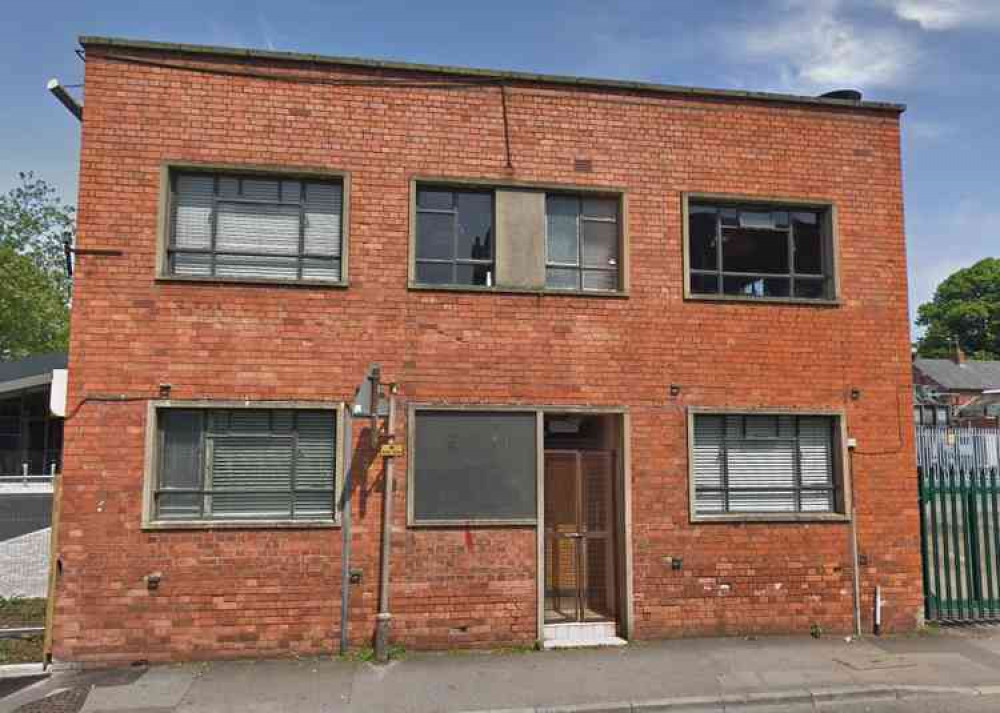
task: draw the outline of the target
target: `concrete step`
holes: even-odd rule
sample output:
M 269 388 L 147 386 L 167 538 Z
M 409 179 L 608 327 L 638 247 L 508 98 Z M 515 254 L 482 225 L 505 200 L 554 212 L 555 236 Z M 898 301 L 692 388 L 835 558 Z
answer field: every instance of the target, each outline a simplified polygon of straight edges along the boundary
M 614 622 L 580 622 L 576 623 L 553 624 L 545 625 L 543 645 L 545 649 L 567 648 L 601 646 L 624 646 L 627 642 L 616 635 L 616 626 Z

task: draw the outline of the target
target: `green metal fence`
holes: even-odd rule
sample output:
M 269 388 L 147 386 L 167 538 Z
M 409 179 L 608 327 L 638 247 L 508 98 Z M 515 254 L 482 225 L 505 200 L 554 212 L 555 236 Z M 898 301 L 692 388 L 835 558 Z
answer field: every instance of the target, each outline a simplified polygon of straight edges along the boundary
M 1000 457 L 1000 430 L 995 428 L 949 427 L 917 427 L 918 474 L 921 509 L 921 538 L 926 617 L 930 620 L 949 621 L 970 621 L 1000 619 Z

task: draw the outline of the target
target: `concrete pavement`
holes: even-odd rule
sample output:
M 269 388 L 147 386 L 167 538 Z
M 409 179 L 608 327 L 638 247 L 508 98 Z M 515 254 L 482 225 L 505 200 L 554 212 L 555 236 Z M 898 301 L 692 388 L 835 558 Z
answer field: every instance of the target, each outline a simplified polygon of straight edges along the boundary
M 1000 709 L 1000 628 L 949 630 L 926 635 L 847 642 L 841 638 L 702 639 L 638 644 L 616 649 L 507 653 L 414 654 L 384 666 L 338 660 L 334 658 L 210 663 L 92 672 L 63 672 L 0 701 L 0 713 L 46 713 L 44 697 L 54 691 L 86 691 L 82 713 L 174 713 L 288 711 L 427 713 L 437 711 L 532 710 L 575 711 L 738 710 L 751 704 L 754 710 L 838 710 L 838 706 L 871 705 L 871 710 L 931 710 L 932 701 L 955 700 L 945 710 Z

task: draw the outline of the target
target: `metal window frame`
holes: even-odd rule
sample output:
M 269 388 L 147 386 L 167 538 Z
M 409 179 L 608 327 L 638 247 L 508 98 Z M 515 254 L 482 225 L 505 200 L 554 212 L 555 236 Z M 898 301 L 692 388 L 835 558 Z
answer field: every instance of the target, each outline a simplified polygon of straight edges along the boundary
M 340 523 L 340 506 L 343 492 L 345 406 L 343 402 L 193 400 L 155 400 L 148 403 L 146 423 L 146 447 L 143 484 L 142 530 L 225 529 L 262 529 L 267 528 L 306 529 L 318 527 L 337 527 Z M 197 493 L 205 496 L 201 502 L 202 513 L 213 491 L 205 486 L 205 478 L 209 478 L 208 467 L 204 466 L 202 488 L 192 489 L 159 489 L 159 479 L 164 451 L 158 414 L 166 410 L 234 411 L 328 411 L 334 413 L 336 446 L 334 460 L 334 481 L 330 494 L 333 501 L 333 518 L 312 518 L 304 519 L 280 518 L 158 519 L 156 512 L 156 498 L 159 493 Z M 294 496 L 295 492 L 326 491 L 316 489 L 294 490 L 294 471 L 292 481 L 290 512 L 294 511 Z M 204 435 L 207 427 L 203 422 L 201 445 L 203 451 L 208 442 Z M 286 492 L 281 490 L 263 489 L 259 492 Z M 203 463 L 211 462 L 202 452 Z M 269 413 L 269 421 L 273 419 L 273 413 Z
M 544 242 L 546 277 L 545 289 L 556 293 L 615 294 L 622 292 L 622 255 L 624 251 L 622 222 L 623 206 L 623 194 L 600 194 L 565 191 L 545 191 L 546 213 Z M 549 259 L 548 208 L 548 200 L 552 196 L 571 197 L 577 201 L 576 221 L 576 232 L 577 262 L 573 264 L 556 262 Z M 616 266 L 607 268 L 584 266 L 584 226 L 585 222 L 613 224 L 616 230 Z M 616 215 L 614 219 L 591 216 L 585 216 L 583 208 L 584 198 L 613 200 L 616 204 Z M 572 269 L 576 274 L 576 286 L 571 288 L 553 286 L 548 284 L 547 272 L 549 268 L 568 270 Z M 588 273 L 613 273 L 615 277 L 615 287 L 609 290 L 584 287 L 584 275 Z
M 684 299 L 692 301 L 722 301 L 766 304 L 771 303 L 822 306 L 839 306 L 841 302 L 839 247 L 838 205 L 830 199 L 813 199 L 696 192 L 681 192 L 682 249 L 684 281 L 683 289 Z M 716 219 L 716 269 L 696 269 L 691 267 L 690 222 L 692 205 L 713 204 L 716 209 L 728 208 L 794 212 L 815 211 L 821 214 L 821 238 L 823 269 L 822 274 L 796 273 L 794 261 L 794 236 L 790 216 L 788 232 L 789 271 L 784 273 L 727 272 L 723 270 L 722 259 L 721 220 Z M 731 276 L 742 277 L 783 279 L 789 280 L 789 296 L 761 296 L 725 294 L 723 280 Z M 825 281 L 827 294 L 823 298 L 795 297 L 793 292 L 795 279 L 806 281 Z M 691 277 L 698 274 L 713 275 L 718 279 L 717 291 L 713 293 L 694 292 L 691 287 Z
M 496 226 L 497 222 L 496 205 L 496 190 L 492 187 L 477 187 L 470 185 L 430 184 L 419 182 L 415 185 L 414 200 L 414 227 L 413 231 L 414 261 L 414 281 L 419 285 L 428 287 L 432 286 L 482 288 L 489 289 L 495 285 L 496 277 Z M 491 257 L 487 260 L 458 257 L 459 223 L 458 201 L 456 197 L 459 193 L 489 195 L 491 202 Z M 420 214 L 452 215 L 451 258 L 419 258 L 416 249 L 420 239 L 418 226 Z M 419 282 L 417 267 L 422 264 L 439 264 L 451 266 L 451 281 L 447 283 L 429 283 Z M 489 285 L 478 285 L 458 282 L 458 270 L 460 265 L 488 267 L 492 278 Z M 452 209 L 435 209 L 421 208 L 419 204 L 419 195 L 422 190 L 435 190 L 439 192 L 449 192 L 452 196 Z
M 689 520 L 692 524 L 719 522 L 821 522 L 842 523 L 851 521 L 851 476 L 847 451 L 847 437 L 846 414 L 843 410 L 829 409 L 819 409 L 777 408 L 773 409 L 717 407 L 687 407 L 687 435 Z M 722 488 L 697 488 L 696 481 L 694 450 L 694 429 L 696 417 L 701 416 L 760 416 L 826 417 L 831 419 L 833 486 L 809 487 L 800 489 L 806 492 L 833 492 L 834 511 L 828 512 L 803 511 L 799 509 L 795 512 L 728 512 L 728 483 L 724 467 Z M 726 512 L 721 513 L 698 513 L 697 508 L 697 492 L 724 492 Z M 794 493 L 794 488 L 750 488 L 739 490 L 750 492 L 765 492 L 776 491 Z M 796 466 L 797 485 L 801 485 L 801 468 Z M 750 440 L 790 440 L 786 439 L 755 439 Z M 730 440 L 723 433 L 723 441 Z M 797 463 L 801 457 L 799 453 L 796 457 Z
M 344 288 L 349 286 L 349 269 L 351 172 L 323 167 L 295 167 L 254 164 L 208 163 L 168 160 L 161 165 L 157 229 L 157 257 L 155 279 L 159 282 L 229 283 L 313 287 Z M 185 249 L 179 252 L 194 254 L 213 254 L 213 273 L 215 254 L 252 257 L 296 258 L 297 262 L 297 274 L 301 275 L 304 261 L 315 258 L 340 260 L 339 280 L 321 280 L 309 278 L 282 278 L 239 276 L 197 275 L 179 275 L 171 272 L 171 255 L 174 236 L 174 215 L 175 211 L 174 186 L 177 174 L 201 173 L 215 176 L 215 193 L 217 197 L 218 178 L 223 177 L 278 180 L 281 191 L 281 181 L 294 180 L 305 182 L 339 183 L 342 192 L 340 257 L 304 252 L 304 222 L 300 213 L 299 236 L 299 252 L 295 254 L 256 253 L 237 251 L 215 251 L 215 222 L 218 211 L 213 209 L 212 249 L 208 250 L 200 249 Z M 264 201 L 224 199 L 228 202 L 265 203 L 269 205 L 295 205 Z
M 415 291 L 542 295 L 564 298 L 583 297 L 626 299 L 630 298 L 630 241 L 628 229 L 629 217 L 629 189 L 618 185 L 590 185 L 549 181 L 530 181 L 499 177 L 490 178 L 461 176 L 448 176 L 416 173 L 409 175 L 408 280 L 407 289 Z M 419 283 L 416 279 L 416 197 L 418 186 L 431 188 L 438 186 L 447 188 L 491 190 L 495 193 L 501 190 L 529 190 L 544 193 L 578 193 L 582 196 L 614 198 L 619 201 L 619 276 L 617 291 L 556 289 L 545 287 L 527 287 L 500 285 L 487 286 Z M 493 200 L 496 212 L 497 201 Z M 498 255 L 494 252 L 494 263 Z

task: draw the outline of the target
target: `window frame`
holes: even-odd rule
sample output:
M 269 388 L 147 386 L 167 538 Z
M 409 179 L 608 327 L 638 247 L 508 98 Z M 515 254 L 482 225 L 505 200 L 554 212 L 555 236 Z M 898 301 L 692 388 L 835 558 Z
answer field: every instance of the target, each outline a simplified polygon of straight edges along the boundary
M 351 172 L 335 169 L 247 164 L 181 162 L 171 161 L 163 164 L 160 171 L 160 189 L 158 205 L 156 280 L 163 282 L 225 283 L 235 284 L 341 288 L 349 287 L 349 253 Z M 174 226 L 174 187 L 177 175 L 186 173 L 203 173 L 218 176 L 288 180 L 340 182 L 342 194 L 340 276 L 338 281 L 327 280 L 205 275 L 179 275 L 170 272 L 169 260 Z
M 833 409 L 772 409 L 716 407 L 688 407 L 686 420 L 687 440 L 689 521 L 693 523 L 774 522 L 824 522 L 839 523 L 850 522 L 852 511 L 852 483 L 848 450 L 848 438 L 845 411 Z M 832 447 L 835 510 L 831 512 L 776 512 L 756 513 L 750 512 L 698 513 L 696 498 L 697 494 L 694 449 L 695 420 L 696 416 L 773 416 L 826 417 L 835 419 L 834 430 L 836 441 Z
M 681 196 L 682 247 L 683 259 L 683 294 L 685 300 L 700 301 L 737 302 L 751 304 L 784 304 L 826 306 L 839 306 L 841 302 L 838 213 L 837 205 L 833 200 L 777 197 L 717 193 L 683 192 Z M 829 285 L 831 294 L 821 298 L 786 296 L 760 296 L 699 293 L 691 290 L 691 273 L 690 219 L 692 204 L 713 203 L 719 208 L 758 209 L 770 211 L 811 211 L 822 212 L 821 235 L 825 265 L 822 275 Z M 766 277 L 794 280 L 795 272 L 794 262 L 790 262 L 788 273 L 761 274 Z M 720 281 L 725 275 L 720 266 L 719 271 L 703 271 L 719 275 Z M 800 274 L 804 278 L 816 279 L 818 275 Z
M 143 481 L 142 530 L 240 529 L 303 529 L 339 527 L 341 520 L 341 504 L 343 495 L 345 406 L 343 402 L 261 401 L 198 400 L 151 400 L 147 406 Z M 155 497 L 158 487 L 162 454 L 162 441 L 158 415 L 165 410 L 242 410 L 329 411 L 334 413 L 336 445 L 333 493 L 334 505 L 332 518 L 291 519 L 286 518 L 268 519 L 157 519 L 155 508 Z
M 539 507 L 538 494 L 543 473 L 542 468 L 544 449 L 540 444 L 539 438 L 544 439 L 544 412 L 536 406 L 500 405 L 447 405 L 415 403 L 410 405 L 407 411 L 406 445 L 407 459 L 407 526 L 413 528 L 431 527 L 436 528 L 455 528 L 511 526 L 535 527 L 539 521 L 537 512 Z M 418 519 L 414 510 L 416 482 L 415 454 L 416 450 L 416 418 L 420 412 L 487 413 L 524 414 L 533 416 L 536 422 L 535 439 L 536 463 L 536 513 L 530 517 L 510 518 Z
M 545 190 L 544 261 L 546 283 L 544 287 L 545 293 L 592 294 L 619 294 L 624 290 L 623 255 L 625 251 L 622 220 L 624 209 L 624 202 L 621 194 L 611 194 L 595 191 Z M 549 259 L 549 238 L 548 201 L 550 197 L 563 197 L 575 199 L 579 205 L 576 217 L 577 237 L 577 262 L 573 264 L 555 262 Z M 614 268 L 605 268 L 584 266 L 584 226 L 585 222 L 614 224 L 616 229 L 616 263 Z M 616 203 L 616 215 L 614 220 L 584 214 L 583 205 L 586 198 L 612 200 Z M 550 287 L 547 282 L 548 269 L 573 270 L 577 274 L 579 287 L 573 288 Z M 616 287 L 612 290 L 603 290 L 584 287 L 584 275 L 589 272 L 594 273 L 614 273 L 616 277 Z
M 526 181 L 498 178 L 448 177 L 422 174 L 410 176 L 409 219 L 408 289 L 414 291 L 437 292 L 473 292 L 503 294 L 529 294 L 562 297 L 630 298 L 630 245 L 628 228 L 629 206 L 629 190 L 620 186 L 605 186 Z M 514 190 L 536 191 L 542 194 L 543 202 L 547 194 L 576 195 L 580 197 L 611 198 L 618 202 L 618 289 L 614 291 L 548 288 L 543 282 L 541 287 L 497 286 L 496 281 L 499 246 L 496 233 L 499 221 L 496 193 L 505 189 Z M 494 244 L 493 248 L 494 286 L 419 283 L 416 278 L 417 188 L 437 188 L 448 190 L 492 191 L 494 195 Z M 541 270 L 544 276 L 547 260 L 547 221 L 543 210 L 543 224 L 541 228 Z
M 497 212 L 496 187 L 488 185 L 433 183 L 420 182 L 415 185 L 413 195 L 412 268 L 412 282 L 420 287 L 429 288 L 475 289 L 490 290 L 496 285 L 497 241 Z M 456 203 L 451 209 L 421 208 L 418 203 L 418 197 L 421 189 L 444 192 L 489 195 L 491 204 L 491 257 L 487 260 L 458 257 L 458 207 Z M 419 214 L 426 213 L 452 216 L 452 259 L 427 258 L 420 258 L 417 253 Z M 452 282 L 438 284 L 418 282 L 417 267 L 420 263 L 446 265 L 451 265 Z M 487 266 L 491 276 L 490 285 L 461 284 L 455 281 L 458 266 Z

